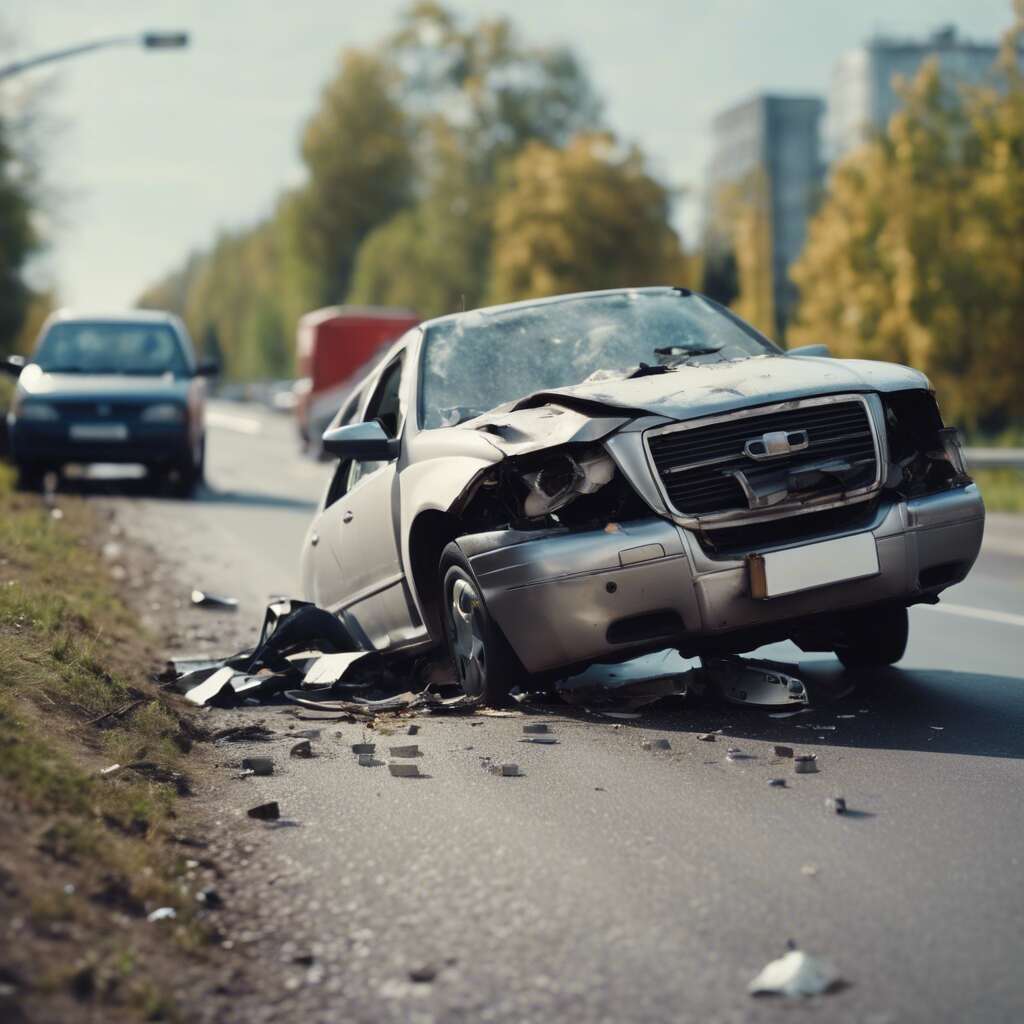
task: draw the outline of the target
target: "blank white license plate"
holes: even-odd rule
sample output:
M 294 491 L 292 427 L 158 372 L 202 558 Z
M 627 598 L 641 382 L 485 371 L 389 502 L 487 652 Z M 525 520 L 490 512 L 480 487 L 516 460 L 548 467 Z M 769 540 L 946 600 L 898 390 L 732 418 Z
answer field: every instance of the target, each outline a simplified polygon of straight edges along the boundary
M 128 426 L 123 423 L 103 423 L 101 424 L 71 424 L 70 429 L 70 439 L 80 441 L 123 441 L 128 439 Z
M 879 574 L 879 566 L 875 538 L 870 532 L 769 553 L 748 555 L 751 595 L 756 598 L 770 598 Z

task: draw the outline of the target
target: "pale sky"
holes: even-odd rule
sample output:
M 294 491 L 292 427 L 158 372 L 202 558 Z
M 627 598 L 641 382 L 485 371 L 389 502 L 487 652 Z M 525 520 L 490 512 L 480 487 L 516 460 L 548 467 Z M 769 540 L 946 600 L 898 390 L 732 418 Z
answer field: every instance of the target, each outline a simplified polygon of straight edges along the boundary
M 15 38 L 14 58 L 103 36 L 153 29 L 186 29 L 193 35 L 189 50 L 164 53 L 123 48 L 90 54 L 32 73 L 39 82 L 53 79 L 48 108 L 60 127 L 49 149 L 49 177 L 62 195 L 51 230 L 50 254 L 43 267 L 66 304 L 103 308 L 129 306 L 147 284 L 180 264 L 188 250 L 208 244 L 218 230 L 250 223 L 266 214 L 280 189 L 301 180 L 298 135 L 343 47 L 371 44 L 389 32 L 405 3 L 391 0 L 93 0 L 7 0 L 0 8 L 0 26 Z M 694 211 L 709 150 L 711 118 L 721 109 L 760 91 L 827 94 L 833 61 L 874 33 L 922 36 L 946 22 L 970 38 L 993 40 L 1010 21 L 1010 0 L 627 0 L 517 0 L 451 0 L 449 6 L 467 16 L 508 14 L 531 41 L 572 44 L 606 102 L 609 127 L 645 149 L 663 180 L 692 189 Z

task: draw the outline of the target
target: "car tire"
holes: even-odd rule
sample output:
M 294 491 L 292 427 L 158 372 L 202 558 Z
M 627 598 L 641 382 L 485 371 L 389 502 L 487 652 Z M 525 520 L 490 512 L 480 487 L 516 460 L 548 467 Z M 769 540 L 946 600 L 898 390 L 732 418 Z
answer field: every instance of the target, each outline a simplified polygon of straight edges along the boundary
M 907 646 L 909 630 L 909 619 L 907 607 L 886 605 L 857 610 L 844 615 L 842 643 L 836 647 L 835 652 L 843 665 L 850 668 L 879 667 L 893 664 L 902 658 Z
M 205 472 L 205 441 L 201 444 L 198 462 L 190 460 L 173 465 L 171 472 L 174 478 L 172 484 L 173 491 L 176 496 L 183 498 L 189 498 L 194 497 L 196 490 L 203 483 Z
M 526 681 L 527 673 L 500 629 L 491 617 L 471 566 L 459 546 L 453 542 L 445 548 L 440 561 L 439 571 L 443 604 L 442 613 L 448 649 L 454 665 L 459 685 L 467 695 L 480 698 L 486 705 L 499 706 L 509 703 L 509 693 L 513 687 Z
M 24 492 L 37 492 L 43 489 L 47 467 L 32 463 L 17 463 L 16 468 L 16 490 Z

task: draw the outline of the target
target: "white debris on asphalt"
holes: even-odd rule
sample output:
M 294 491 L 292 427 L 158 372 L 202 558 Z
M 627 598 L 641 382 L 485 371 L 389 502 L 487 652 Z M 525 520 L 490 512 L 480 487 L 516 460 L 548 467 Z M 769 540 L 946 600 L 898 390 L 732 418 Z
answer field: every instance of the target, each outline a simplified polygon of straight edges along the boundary
M 751 982 L 747 990 L 753 995 L 772 994 L 792 997 L 817 995 L 826 992 L 840 980 L 840 975 L 830 963 L 799 950 L 792 950 L 784 956 L 767 964 Z

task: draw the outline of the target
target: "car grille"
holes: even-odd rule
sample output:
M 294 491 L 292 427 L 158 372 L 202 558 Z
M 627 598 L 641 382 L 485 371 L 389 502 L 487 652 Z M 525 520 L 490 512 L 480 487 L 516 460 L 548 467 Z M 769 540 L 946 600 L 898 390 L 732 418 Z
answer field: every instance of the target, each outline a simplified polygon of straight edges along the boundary
M 856 484 L 845 484 L 846 489 L 859 488 L 878 482 L 878 465 L 874 433 L 866 404 L 858 398 L 842 401 L 811 403 L 792 408 L 720 420 L 707 425 L 685 426 L 647 435 L 649 451 L 670 503 L 679 514 L 694 516 L 749 509 L 748 499 L 733 472 L 742 471 L 751 483 L 767 480 L 787 471 L 835 459 L 845 460 L 858 469 Z M 759 461 L 744 454 L 745 443 L 774 431 L 806 431 L 808 443 L 805 449 Z M 773 507 L 780 509 L 840 490 L 843 486 L 829 477 L 802 489 L 799 498 L 791 497 Z
M 147 403 L 124 401 L 106 401 L 94 399 L 82 399 L 80 400 L 66 400 L 55 403 L 62 418 L 83 422 L 126 422 L 136 420 Z

